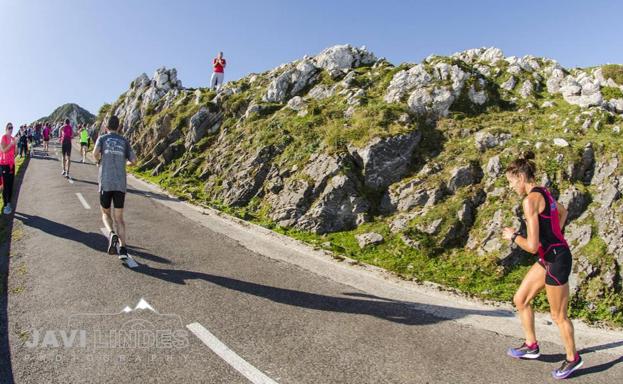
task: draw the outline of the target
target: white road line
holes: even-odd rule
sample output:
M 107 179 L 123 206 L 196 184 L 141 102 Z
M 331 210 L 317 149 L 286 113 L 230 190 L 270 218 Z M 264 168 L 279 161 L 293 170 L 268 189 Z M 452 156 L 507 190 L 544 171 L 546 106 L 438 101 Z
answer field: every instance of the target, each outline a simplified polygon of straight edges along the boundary
M 84 208 L 88 210 L 91 209 L 91 208 L 85 199 L 82 195 L 81 193 L 76 193 L 76 194 L 78 198 L 82 204 Z
M 192 323 L 186 326 L 193 333 L 214 352 L 251 382 L 255 384 L 275 384 L 277 383 L 242 358 L 229 348 L 199 323 Z

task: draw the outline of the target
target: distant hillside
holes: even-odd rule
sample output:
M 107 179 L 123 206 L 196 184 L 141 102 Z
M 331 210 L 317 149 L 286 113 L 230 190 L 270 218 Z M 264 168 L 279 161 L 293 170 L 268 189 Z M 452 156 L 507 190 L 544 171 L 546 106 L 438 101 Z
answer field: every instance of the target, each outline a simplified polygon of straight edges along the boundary
M 48 116 L 38 119 L 35 123 L 47 121 L 52 122 L 62 121 L 68 118 L 71 121 L 72 125 L 83 124 L 92 125 L 95 121 L 96 117 L 88 111 L 76 104 L 72 103 L 67 103 L 55 109 L 53 113 Z

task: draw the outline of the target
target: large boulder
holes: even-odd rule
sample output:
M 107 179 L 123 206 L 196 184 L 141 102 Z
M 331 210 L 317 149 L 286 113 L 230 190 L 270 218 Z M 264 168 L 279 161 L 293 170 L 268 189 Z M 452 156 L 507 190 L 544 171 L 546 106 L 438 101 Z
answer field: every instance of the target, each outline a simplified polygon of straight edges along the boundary
M 454 168 L 451 172 L 450 179 L 448 183 L 448 188 L 451 193 L 455 192 L 462 187 L 479 183 L 484 175 L 482 170 L 480 166 L 476 164 L 470 163 L 470 164 Z
M 481 63 L 485 63 L 490 65 L 494 65 L 499 61 L 504 59 L 503 51 L 498 48 L 492 47 L 483 47 L 481 48 L 471 49 L 464 51 L 455 53 L 450 57 L 461 60 L 469 64 Z
M 505 145 L 512 137 L 512 135 L 508 133 L 493 133 L 485 131 L 478 131 L 474 137 L 476 147 L 481 153 L 489 149 Z
M 488 177 L 495 179 L 501 176 L 502 176 L 504 169 L 503 169 L 499 155 L 497 155 L 492 157 L 488 160 L 487 165 L 485 170 Z
M 352 68 L 354 68 L 365 65 L 372 65 L 376 60 L 375 54 L 367 51 L 365 47 L 357 48 L 347 45 L 337 45 L 326 49 L 319 54 L 314 59 L 314 61 L 317 66 L 326 70 L 334 77 L 347 72 Z
M 424 65 L 419 64 L 412 67 L 408 70 L 404 70 L 400 71 L 394 75 L 387 89 L 384 99 L 387 102 L 399 102 L 409 93 L 416 89 L 422 88 L 430 84 L 433 78 L 426 70 Z
M 268 195 L 267 200 L 272 208 L 269 214 L 270 218 L 283 226 L 294 226 L 298 221 L 307 211 L 313 202 L 325 188 L 329 180 L 340 172 L 345 166 L 348 160 L 343 157 L 330 156 L 322 153 L 312 156 L 303 170 L 297 175 L 292 176 L 284 174 L 285 180 L 279 183 L 283 186 L 278 190 Z
M 591 180 L 591 184 L 595 185 L 599 185 L 603 184 L 606 180 L 608 178 L 612 175 L 619 165 L 619 161 L 617 156 L 610 157 L 610 159 L 598 162 L 595 167 L 595 172 L 593 177 Z
M 315 66 L 311 60 L 302 60 L 295 66 L 286 70 L 280 75 L 275 78 L 269 85 L 266 93 L 263 97 L 263 101 L 270 102 L 285 103 L 293 96 L 299 95 L 304 90 L 313 84 L 318 78 L 319 68 Z
M 190 127 L 185 140 L 185 146 L 187 149 L 191 146 L 196 143 L 207 134 L 210 134 L 216 132 L 220 126 L 223 116 L 223 112 L 210 112 L 206 107 L 202 107 L 197 113 L 192 116 L 189 123 Z
M 365 233 L 357 235 L 355 237 L 357 241 L 360 248 L 362 249 L 370 245 L 374 245 L 382 243 L 384 239 L 383 236 L 377 233 L 373 232 L 368 232 L 370 233 Z
M 421 116 L 425 116 L 427 115 L 434 118 L 445 117 L 448 115 L 450 108 L 456 98 L 447 87 L 436 87 L 431 90 L 426 88 L 417 89 L 412 93 L 407 101 L 410 110 L 417 115 Z
M 558 200 L 567 210 L 568 212 L 567 220 L 571 221 L 581 216 L 581 215 L 586 209 L 590 203 L 590 196 L 586 193 L 579 190 L 574 186 L 569 187 L 569 188 L 562 192 Z
M 567 169 L 567 175 L 571 181 L 582 181 L 587 184 L 590 183 L 593 176 L 595 165 L 595 154 L 591 143 L 588 143 L 583 150 L 582 155 L 579 161 L 574 162 L 570 163 Z
M 581 72 L 577 77 L 567 76 L 559 83 L 559 90 L 566 102 L 585 108 L 592 106 L 602 106 L 603 100 L 599 85 L 594 78 L 588 76 L 585 72 Z M 552 90 L 557 87 L 552 86 Z
M 391 186 L 381 199 L 380 210 L 382 213 L 389 214 L 397 210 L 403 212 L 409 211 L 417 207 L 431 206 L 439 202 L 447 193 L 444 185 L 433 188 L 428 187 L 423 184 L 424 180 L 420 179 L 413 179 L 405 182 L 399 182 L 398 185 Z
M 374 190 L 378 191 L 382 190 L 391 184 L 401 179 L 408 171 L 411 164 L 413 153 L 421 141 L 422 135 L 418 129 L 407 133 L 385 138 L 375 138 L 362 149 L 350 148 L 351 154 L 362 170 L 365 186 Z
M 298 222 L 295 227 L 321 234 L 352 229 L 368 220 L 368 213 L 371 207 L 370 203 L 367 200 L 360 192 L 360 188 L 355 178 L 344 174 L 338 174 L 330 179 L 319 197 L 312 206 Z
M 254 154 L 248 158 L 238 162 L 233 166 L 231 172 L 226 178 L 223 183 L 226 187 L 221 196 L 224 203 L 231 206 L 243 206 L 249 203 L 250 200 L 260 192 L 262 186 L 271 168 L 271 160 L 279 153 L 278 149 L 272 146 L 268 146 L 260 149 Z

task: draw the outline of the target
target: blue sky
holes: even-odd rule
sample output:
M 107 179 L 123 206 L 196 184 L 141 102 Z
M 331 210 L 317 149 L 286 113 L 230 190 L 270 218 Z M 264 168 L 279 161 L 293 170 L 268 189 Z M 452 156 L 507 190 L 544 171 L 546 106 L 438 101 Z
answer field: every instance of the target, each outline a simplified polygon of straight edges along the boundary
M 183 0 L 0 0 L 0 126 L 9 121 L 19 124 L 47 115 L 56 107 L 67 102 L 75 102 L 95 113 L 103 103 L 114 101 L 140 73 L 145 72 L 151 77 L 157 67 L 175 67 L 185 87 L 206 86 L 211 73 L 211 60 L 219 50 L 224 51 L 228 64 L 226 79 L 237 79 L 251 72 L 260 72 L 308 54 L 312 55 L 331 45 L 348 43 L 358 46 L 365 45 L 379 57 L 387 57 L 392 63 L 418 62 L 431 53 L 444 54 L 482 46 L 497 46 L 508 55 L 530 54 L 554 58 L 567 67 L 596 65 L 606 63 L 623 63 L 623 29 L 621 25 L 623 1 L 461 1 L 331 0 L 302 1 L 290 0 L 215 1 Z

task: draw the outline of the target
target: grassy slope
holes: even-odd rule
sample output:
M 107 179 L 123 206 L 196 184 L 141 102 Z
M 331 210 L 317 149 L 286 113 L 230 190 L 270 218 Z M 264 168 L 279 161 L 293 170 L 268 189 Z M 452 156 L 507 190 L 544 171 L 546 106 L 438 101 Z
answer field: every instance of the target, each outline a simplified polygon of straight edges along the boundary
M 543 91 L 526 100 L 519 98 L 516 106 L 510 108 L 490 107 L 485 113 L 456 112 L 433 127 L 418 121 L 408 128 L 395 123 L 396 118 L 407 110 L 405 104 L 387 104 L 381 100 L 392 76 L 403 67 L 386 66 L 378 69 L 357 68 L 357 85 L 368 89 L 363 105 L 357 107 L 352 119 L 344 119 L 343 112 L 347 107 L 343 98 L 337 95 L 320 101 L 309 101 L 308 114 L 302 117 L 290 110 L 266 104 L 267 110 L 239 125 L 236 119 L 226 119 L 221 129 L 228 129 L 232 149 L 242 139 L 241 148 L 248 153 L 268 144 L 286 144 L 286 149 L 275 161 L 284 169 L 296 165 L 300 166 L 316 151 L 342 152 L 348 144 L 361 145 L 373 137 L 391 135 L 410 129 L 422 129 L 424 136 L 414 172 L 429 161 L 452 165 L 474 160 L 484 166 L 490 157 L 499 154 L 504 165 L 522 149 L 534 146 L 538 141 L 546 143 L 538 152 L 538 167 L 549 175 L 559 190 L 563 190 L 571 184 L 560 176 L 569 160 L 579 158 L 586 143 L 592 142 L 598 157 L 620 152 L 623 142 L 623 136 L 612 134 L 612 126 L 621 124 L 621 117 L 612 118 L 598 112 L 592 119 L 602 121 L 599 132 L 592 128 L 585 134 L 581 133 L 582 118 L 577 124 L 574 118 L 582 113 L 581 109 Z M 388 225 L 393 217 L 378 216 L 355 230 L 322 235 L 277 226 L 267 217 L 271 207 L 260 198 L 254 198 L 247 206 L 240 208 L 227 207 L 215 198 L 220 186 L 206 192 L 197 176 L 201 167 L 173 178 L 171 174 L 189 155 L 202 160 L 210 145 L 210 138 L 205 138 L 198 146 L 197 151 L 173 162 L 164 172 L 155 177 L 135 171 L 141 177 L 159 184 L 178 196 L 200 205 L 208 205 L 283 233 L 321 248 L 390 270 L 405 278 L 432 281 L 461 290 L 467 294 L 488 299 L 509 301 L 533 260 L 527 259 L 510 268 L 499 267 L 496 253 L 480 256 L 459 246 L 438 252 L 434 245 L 440 240 L 435 235 L 422 239 L 425 246 L 417 250 L 405 245 L 400 238 L 401 234 L 391 234 Z M 623 327 L 623 310 L 612 315 L 610 307 L 623 308 L 620 285 L 612 292 L 604 291 L 599 277 L 591 280 L 571 305 L 573 316 Z M 461 204 L 478 186 L 465 188 L 442 202 L 424 216 L 415 218 L 406 232 L 412 231 L 418 223 L 444 218 L 443 228 L 451 226 Z M 266 84 L 262 79 L 251 85 L 246 78 L 231 84 L 243 91 L 225 100 L 224 107 L 229 116 L 244 111 L 250 100 L 259 101 Z M 506 200 L 490 197 L 480 208 L 472 233 L 479 234 L 497 209 L 504 209 L 506 221 L 511 219 L 511 207 L 520 201 L 508 194 Z M 509 153 L 497 148 L 480 154 L 474 146 L 473 133 L 481 130 L 512 133 L 513 137 L 506 147 L 513 150 Z M 161 112 L 174 114 L 173 126 L 186 127 L 190 116 L 198 110 L 193 97 L 186 96 L 174 109 Z M 603 243 L 595 236 L 581 252 L 598 265 L 606 266 L 608 259 Z M 369 231 L 378 232 L 385 237 L 384 243 L 360 250 L 354 236 Z M 549 144 L 554 137 L 564 137 L 572 146 L 559 149 Z M 430 187 L 439 179 L 446 178 L 451 166 L 447 166 L 441 173 L 425 181 Z M 536 308 L 547 310 L 546 298 L 542 295 L 535 300 Z M 550 108 L 532 108 L 530 104 L 541 105 L 546 99 L 556 104 Z M 215 95 L 202 89 L 202 104 Z M 594 187 L 576 183 L 577 188 L 594 192 Z M 158 114 L 146 118 L 148 126 L 158 120 Z M 519 77 L 515 91 L 505 97 L 515 96 L 523 80 Z M 507 75 L 493 79 L 498 83 L 505 82 Z M 320 83 L 333 84 L 329 78 L 323 77 Z M 498 179 L 495 186 L 505 186 L 504 179 Z M 560 163 L 554 159 L 561 153 L 565 159 Z M 563 126 L 569 129 L 568 133 L 563 133 Z M 588 302 L 596 304 L 589 310 Z

